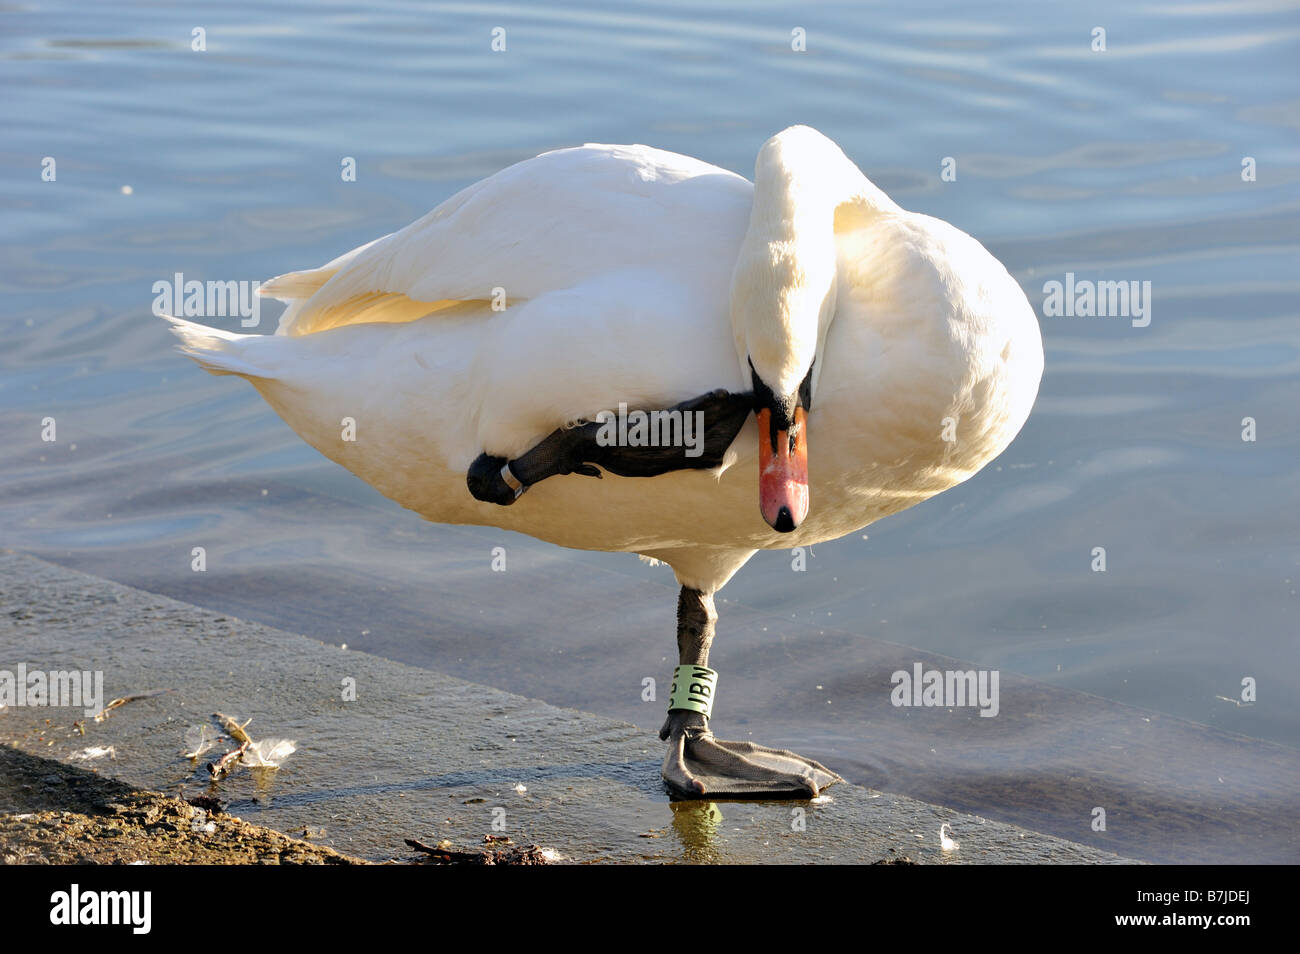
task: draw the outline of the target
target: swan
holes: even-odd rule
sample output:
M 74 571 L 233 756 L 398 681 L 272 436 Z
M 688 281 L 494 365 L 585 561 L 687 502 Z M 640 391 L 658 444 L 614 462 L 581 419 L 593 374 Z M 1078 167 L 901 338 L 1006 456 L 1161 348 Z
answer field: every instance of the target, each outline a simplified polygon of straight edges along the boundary
M 211 373 L 243 376 L 306 443 L 431 522 L 497 526 L 572 548 L 631 552 L 670 565 L 678 583 L 678 658 L 661 738 L 669 743 L 661 774 L 675 796 L 816 795 L 840 776 L 788 750 L 715 738 L 709 729 L 719 676 L 707 666 L 717 618 L 714 595 L 759 549 L 800 547 L 841 537 L 968 479 L 1006 448 L 1028 417 L 1042 376 L 1043 352 L 1037 319 L 1018 283 L 980 243 L 945 221 L 902 209 L 868 179 L 833 141 L 808 126 L 793 126 L 768 139 L 757 154 L 753 181 L 699 160 L 640 145 L 588 145 L 543 153 L 469 186 L 414 222 L 314 269 L 282 274 L 259 289 L 287 303 L 275 335 L 240 334 L 168 316 L 183 351 Z M 665 442 L 648 441 L 636 414 L 657 414 Z

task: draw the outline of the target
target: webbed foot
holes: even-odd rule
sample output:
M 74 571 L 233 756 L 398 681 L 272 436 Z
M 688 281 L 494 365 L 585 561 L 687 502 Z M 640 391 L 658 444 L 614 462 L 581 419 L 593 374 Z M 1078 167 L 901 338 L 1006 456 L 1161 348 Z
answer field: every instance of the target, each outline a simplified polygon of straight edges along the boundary
M 730 796 L 817 797 L 825 787 L 844 779 L 819 763 L 787 750 L 776 749 L 748 742 L 723 741 L 713 736 L 703 713 L 686 710 L 671 710 L 659 736 L 669 742 L 669 749 L 662 768 L 663 779 L 674 793 L 691 798 Z
M 549 477 L 574 473 L 600 478 L 601 468 L 624 477 L 650 477 L 682 469 L 709 469 L 720 465 L 726 452 L 752 410 L 753 394 L 714 390 L 664 410 L 669 414 L 692 415 L 701 423 L 692 445 L 618 446 L 602 440 L 602 425 L 593 421 L 558 429 L 514 460 L 482 453 L 471 465 L 467 473 L 467 488 L 476 499 L 504 506 L 512 505 L 528 487 Z M 679 428 L 679 437 L 687 433 Z

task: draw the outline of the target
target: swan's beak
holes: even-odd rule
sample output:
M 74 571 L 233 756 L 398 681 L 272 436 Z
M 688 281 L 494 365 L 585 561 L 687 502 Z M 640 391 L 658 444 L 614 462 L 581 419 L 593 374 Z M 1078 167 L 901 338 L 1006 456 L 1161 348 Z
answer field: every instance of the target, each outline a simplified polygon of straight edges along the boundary
M 759 435 L 759 474 L 760 508 L 765 521 L 778 532 L 790 532 L 797 528 L 807 515 L 809 504 L 806 432 L 806 413 L 803 407 L 795 406 L 793 424 L 788 430 L 778 430 L 771 409 L 763 408 L 757 412 Z

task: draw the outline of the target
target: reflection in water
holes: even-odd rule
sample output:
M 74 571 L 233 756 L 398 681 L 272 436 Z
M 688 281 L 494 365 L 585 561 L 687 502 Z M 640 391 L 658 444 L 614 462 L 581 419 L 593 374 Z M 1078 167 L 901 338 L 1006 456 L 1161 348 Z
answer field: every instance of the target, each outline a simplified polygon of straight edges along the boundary
M 254 788 L 258 802 L 262 805 L 269 807 L 272 801 L 276 778 L 278 777 L 278 770 L 274 768 L 264 767 L 253 767 L 248 769 L 254 779 Z
M 710 864 L 717 861 L 717 836 L 724 817 L 716 801 L 671 801 L 670 806 L 673 814 L 672 827 L 682 847 L 683 859 L 692 863 Z

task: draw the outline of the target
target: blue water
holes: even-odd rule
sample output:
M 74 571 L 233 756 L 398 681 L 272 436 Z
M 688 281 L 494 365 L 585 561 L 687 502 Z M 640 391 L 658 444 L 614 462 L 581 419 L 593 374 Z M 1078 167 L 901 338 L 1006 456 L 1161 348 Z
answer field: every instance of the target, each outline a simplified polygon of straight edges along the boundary
M 1157 860 L 1297 860 L 1297 632 L 1300 301 L 1300 7 L 1293 3 L 1047 4 L 595 4 L 43 3 L 0 6 L 1 209 L 0 543 L 119 580 L 538 697 L 657 726 L 660 706 L 640 702 L 641 679 L 668 676 L 673 652 L 671 576 L 626 556 L 567 552 L 505 533 L 425 525 L 306 448 L 241 381 L 207 377 L 179 356 L 150 310 L 155 280 L 256 280 L 321 262 L 413 219 L 458 189 L 539 150 L 586 141 L 642 142 L 690 154 L 748 175 L 760 142 L 791 122 L 820 127 L 903 206 L 945 218 L 984 241 L 1040 305 L 1046 282 L 1076 279 L 1151 281 L 1151 322 L 1042 316 L 1047 368 L 1036 412 L 1010 451 L 965 485 L 854 536 L 816 547 L 799 574 L 787 553 L 760 553 L 726 590 L 714 662 L 729 680 L 717 730 L 800 747 L 854 778 Z M 984 720 L 890 708 L 888 673 L 942 655 L 1004 672 L 1004 717 Z M 1087 812 L 1102 797 L 1123 803 L 1133 822 L 1092 833 Z M 490 572 L 490 550 L 507 546 L 511 572 Z M 1117 739 L 1136 724 L 1159 726 L 1159 737 Z M 207 548 L 208 572 L 191 572 L 192 547 Z M 1239 705 L 1244 678 L 1257 681 L 1257 700 Z M 57 442 L 40 441 L 43 418 L 57 420 Z M 1107 571 L 1093 572 L 1093 548 L 1106 548 Z M 790 49 L 795 27 L 806 30 L 806 53 Z M 344 157 L 356 160 L 356 182 L 341 179 Z M 1094 27 L 1106 29 L 1106 51 L 1092 50 Z M 956 160 L 955 181 L 940 178 L 945 156 Z M 1257 440 L 1242 441 L 1245 417 L 1256 420 Z M 575 695 L 574 668 L 594 675 Z

